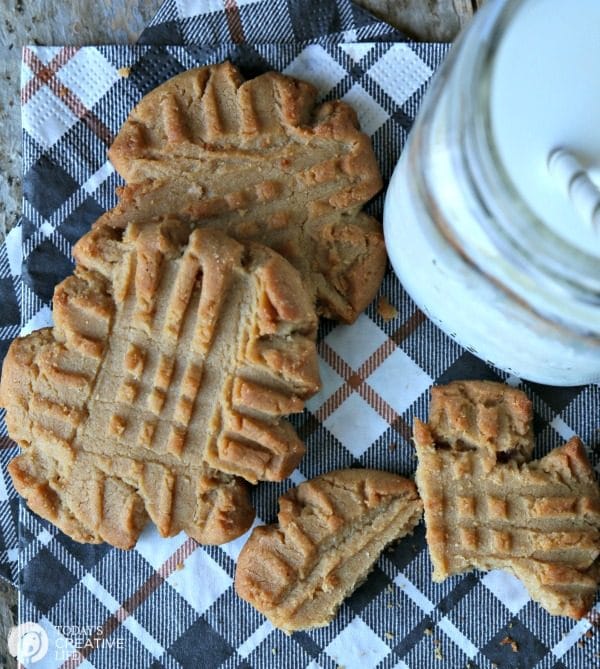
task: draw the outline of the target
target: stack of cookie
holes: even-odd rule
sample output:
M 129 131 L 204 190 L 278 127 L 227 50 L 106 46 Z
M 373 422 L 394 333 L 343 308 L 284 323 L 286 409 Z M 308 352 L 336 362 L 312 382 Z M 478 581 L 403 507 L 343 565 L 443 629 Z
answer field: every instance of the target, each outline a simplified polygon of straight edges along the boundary
M 381 178 L 368 137 L 360 132 L 353 109 L 339 101 L 316 105 L 316 91 L 311 85 L 271 72 L 246 82 L 230 63 L 186 71 L 148 94 L 132 112 L 108 153 L 111 160 L 126 181 L 117 207 L 100 218 L 75 247 L 75 273 L 55 288 L 54 326 L 14 341 L 5 360 L 0 391 L 10 435 L 23 450 L 8 466 L 16 488 L 33 510 L 79 541 L 108 542 L 120 548 L 131 548 L 150 518 L 164 537 L 184 531 L 202 543 L 223 543 L 245 532 L 254 518 L 244 481 L 281 481 L 297 466 L 305 447 L 284 416 L 303 410 L 303 401 L 319 389 L 315 340 L 319 314 L 351 323 L 373 297 L 385 270 L 386 255 L 379 223 L 360 209 L 381 188 Z

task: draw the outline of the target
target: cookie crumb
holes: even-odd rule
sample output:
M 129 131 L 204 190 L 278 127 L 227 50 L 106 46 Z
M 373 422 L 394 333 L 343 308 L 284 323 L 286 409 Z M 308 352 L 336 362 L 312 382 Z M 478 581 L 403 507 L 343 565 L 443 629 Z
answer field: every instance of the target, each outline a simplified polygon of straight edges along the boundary
M 117 72 L 120 76 L 124 78 L 128 78 L 129 77 L 131 72 L 131 68 L 129 67 L 124 66 L 119 68 L 118 68 Z
M 180 571 L 184 569 L 184 563 L 181 561 L 177 563 L 175 569 L 178 571 Z
M 505 636 L 500 642 L 500 645 L 510 645 L 513 652 L 518 652 L 519 648 L 518 643 L 513 639 L 509 636 Z
M 385 638 L 389 640 L 393 640 L 395 637 L 395 636 L 392 632 L 386 631 L 384 634 Z
M 377 306 L 377 313 L 381 316 L 383 320 L 387 322 L 392 320 L 397 317 L 398 311 L 389 301 L 384 295 L 379 300 Z
M 425 635 L 430 636 L 434 633 L 433 632 L 431 628 L 425 628 L 423 632 Z
M 443 660 L 443 655 L 441 650 L 439 646 L 436 646 L 434 650 L 434 655 L 435 659 L 439 660 Z

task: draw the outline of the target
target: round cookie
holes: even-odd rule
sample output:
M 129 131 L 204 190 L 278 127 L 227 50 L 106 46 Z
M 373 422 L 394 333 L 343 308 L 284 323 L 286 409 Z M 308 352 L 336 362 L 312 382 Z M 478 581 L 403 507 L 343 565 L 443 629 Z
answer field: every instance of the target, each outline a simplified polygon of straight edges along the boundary
M 380 189 L 383 184 L 369 138 L 360 132 L 354 110 L 339 100 L 316 105 L 316 91 L 312 85 L 271 71 L 246 82 L 229 62 L 188 71 L 176 76 L 146 95 L 131 113 L 109 150 L 109 158 L 128 184 L 120 192 L 120 203 L 97 222 L 119 228 L 157 216 L 173 215 L 199 226 L 220 228 L 235 239 L 259 241 L 278 251 L 299 270 L 320 314 L 351 323 L 374 297 L 385 271 L 386 257 L 380 223 L 360 210 Z
M 18 492 L 26 498 L 30 508 L 80 542 L 106 541 L 121 548 L 132 547 L 149 518 L 164 537 L 184 531 L 201 543 L 225 543 L 246 531 L 254 516 L 243 480 L 281 480 L 290 474 L 305 451 L 303 443 L 283 416 L 303 409 L 303 399 L 318 390 L 315 312 L 295 269 L 271 249 L 257 244 L 242 244 L 217 231 L 194 229 L 171 220 L 128 227 L 126 231 L 103 227 L 86 234 L 75 247 L 76 272 L 56 287 L 53 303 L 55 326 L 13 341 L 5 360 L 0 388 L 0 404 L 6 408 L 9 434 L 23 449 L 8 467 Z

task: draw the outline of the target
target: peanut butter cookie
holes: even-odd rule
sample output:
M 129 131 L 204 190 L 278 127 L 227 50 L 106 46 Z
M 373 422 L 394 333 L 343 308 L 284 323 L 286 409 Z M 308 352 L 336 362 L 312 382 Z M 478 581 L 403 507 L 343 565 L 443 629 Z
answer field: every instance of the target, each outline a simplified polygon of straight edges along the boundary
M 422 505 L 413 482 L 394 474 L 376 470 L 352 469 L 331 472 L 300 484 L 281 497 L 277 525 L 256 527 L 238 558 L 235 582 L 236 592 L 261 612 L 277 627 L 288 632 L 327 625 L 334 617 L 342 601 L 362 583 L 386 545 L 412 532 L 422 515 Z
M 219 228 L 236 239 L 261 241 L 287 258 L 300 272 L 320 314 L 351 323 L 374 297 L 385 271 L 386 257 L 380 223 L 360 210 L 383 186 L 369 138 L 360 132 L 354 110 L 339 100 L 316 105 L 316 91 L 312 85 L 271 71 L 246 82 L 230 62 L 187 71 L 171 79 L 145 96 L 130 114 L 109 151 L 110 160 L 126 181 L 118 206 L 97 223 L 120 227 L 152 217 L 173 215 L 199 226 Z
M 303 400 L 319 388 L 315 341 L 317 317 L 296 270 L 269 248 L 255 244 L 241 244 L 216 231 L 191 229 L 176 221 L 130 225 L 126 231 L 103 227 L 86 234 L 75 247 L 76 273 L 57 286 L 54 297 L 54 326 L 13 341 L 5 360 L 0 388 L 0 403 L 6 408 L 9 433 L 24 451 L 8 465 L 16 487 L 32 509 L 79 541 L 106 541 L 122 548 L 132 546 L 149 517 L 164 536 L 184 531 L 202 543 L 223 543 L 245 532 L 254 517 L 242 480 L 280 480 L 293 471 L 305 447 L 283 415 L 303 409 Z
M 440 582 L 451 575 L 477 569 L 505 569 L 520 578 L 532 597 L 552 614 L 581 618 L 592 605 L 600 576 L 600 490 L 580 439 L 575 437 L 539 460 L 530 461 L 533 445 L 531 404 L 523 392 L 498 383 L 469 381 L 433 388 L 429 422 L 415 421 L 414 437 L 418 458 L 416 481 L 424 503 L 428 545 L 434 567 L 433 579 Z

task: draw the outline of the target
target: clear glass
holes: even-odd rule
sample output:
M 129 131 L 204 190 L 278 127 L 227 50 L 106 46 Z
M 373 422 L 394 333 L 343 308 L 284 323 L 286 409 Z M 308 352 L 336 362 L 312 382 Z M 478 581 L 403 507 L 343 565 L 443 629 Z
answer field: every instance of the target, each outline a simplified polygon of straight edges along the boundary
M 554 385 L 572 385 L 600 381 L 600 260 L 592 253 L 588 254 L 557 235 L 527 207 L 502 167 L 491 130 L 490 79 L 498 45 L 515 14 L 528 0 L 502 0 L 488 3 L 457 43 L 431 85 L 392 178 L 386 198 L 384 224 L 388 252 L 396 273 L 417 304 L 453 338 L 483 359 L 519 377 Z

